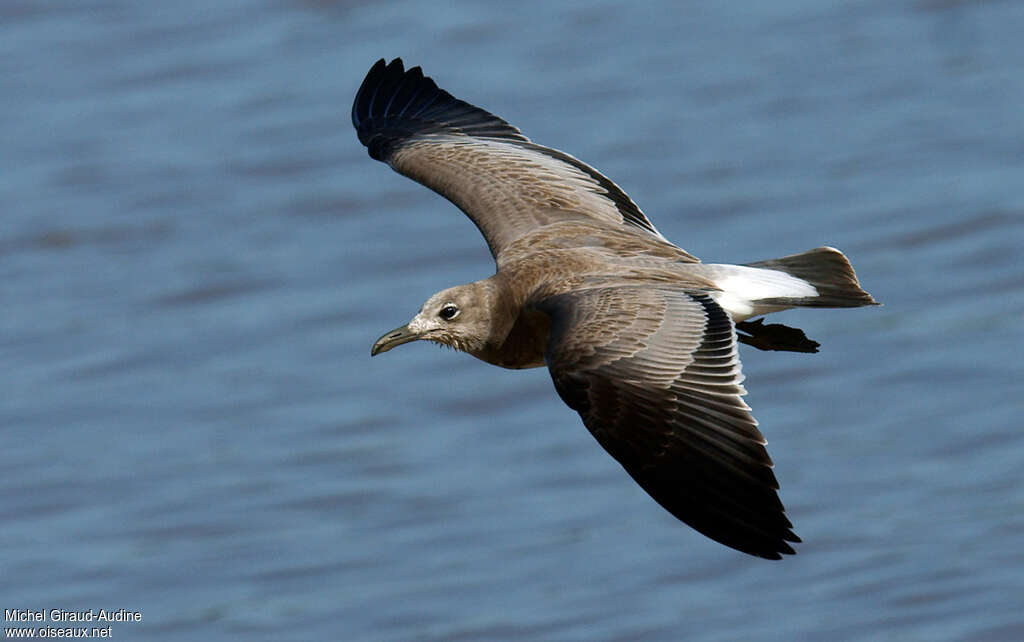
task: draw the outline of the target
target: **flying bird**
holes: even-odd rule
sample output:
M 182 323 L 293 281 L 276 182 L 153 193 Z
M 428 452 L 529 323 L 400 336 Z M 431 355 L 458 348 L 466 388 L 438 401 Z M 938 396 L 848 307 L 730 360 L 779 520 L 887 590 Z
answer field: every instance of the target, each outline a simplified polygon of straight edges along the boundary
M 746 402 L 737 344 L 742 342 L 764 350 L 816 352 L 819 345 L 799 330 L 753 318 L 794 307 L 854 307 L 877 304 L 861 287 L 847 258 L 835 248 L 821 247 L 799 254 L 740 265 L 705 263 L 668 241 L 617 185 L 589 165 L 563 152 L 534 143 L 508 122 L 439 88 L 418 66 L 405 71 L 402 59 L 380 60 L 370 69 L 355 97 L 351 119 L 370 156 L 449 199 L 479 227 L 497 264 L 494 276 L 434 293 L 408 323 L 379 337 L 370 351 L 373 356 L 414 340 L 428 340 L 460 350 L 491 364 L 512 369 L 547 366 L 557 392 L 599 442 L 652 498 L 683 522 L 717 542 L 749 554 L 774 560 L 795 552 L 790 544 L 800 542 L 785 514 L 764 439 Z

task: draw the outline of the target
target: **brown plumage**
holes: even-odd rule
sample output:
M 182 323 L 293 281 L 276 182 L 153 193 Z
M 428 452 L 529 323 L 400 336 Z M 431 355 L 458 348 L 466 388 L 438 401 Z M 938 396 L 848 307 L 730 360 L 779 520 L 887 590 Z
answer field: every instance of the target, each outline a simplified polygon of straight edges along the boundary
M 416 67 L 406 71 L 398 58 L 387 64 L 382 59 L 372 67 L 355 97 L 351 118 L 370 156 L 441 194 L 461 209 L 481 230 L 498 267 L 494 276 L 434 294 L 408 324 L 382 336 L 370 351 L 375 355 L 412 340 L 425 339 L 447 345 L 508 369 L 548 366 L 558 394 L 581 418 L 594 437 L 656 501 L 682 521 L 715 540 L 746 553 L 772 559 L 794 552 L 790 543 L 799 541 L 786 517 L 762 434 L 745 401 L 736 339 L 762 349 L 815 352 L 818 346 L 799 330 L 748 318 L 796 306 L 849 307 L 874 304 L 840 251 L 831 248 L 745 265 L 705 264 L 665 239 L 621 189 L 594 169 L 567 154 L 535 144 L 509 123 L 444 91 Z

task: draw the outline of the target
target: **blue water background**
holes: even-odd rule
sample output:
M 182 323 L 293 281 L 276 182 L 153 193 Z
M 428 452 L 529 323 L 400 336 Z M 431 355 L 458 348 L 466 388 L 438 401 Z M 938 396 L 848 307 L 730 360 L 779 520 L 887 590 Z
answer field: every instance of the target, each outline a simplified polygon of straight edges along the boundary
M 114 638 L 148 640 L 660 639 L 665 640 L 1024 640 L 1024 95 L 1024 3 L 905 1 L 729 3 L 473 2 L 57 2 L 19 0 L 0 4 L 0 585 L 0 608 L 139 609 L 143 622 L 113 625 Z M 804 541 L 796 556 L 774 564 L 716 545 L 674 520 L 636 487 L 555 395 L 546 370 L 507 371 L 422 343 L 369 359 L 376 336 L 406 321 L 433 291 L 490 275 L 494 264 L 475 228 L 446 201 L 368 158 L 348 122 L 352 96 L 372 61 L 396 56 L 421 65 L 445 88 L 508 119 L 534 139 L 585 159 L 621 184 L 667 237 L 707 261 L 744 263 L 830 244 L 845 250 L 882 309 L 791 311 L 778 316 L 824 344 L 820 355 L 742 352 L 750 402 L 767 436 L 789 514 Z

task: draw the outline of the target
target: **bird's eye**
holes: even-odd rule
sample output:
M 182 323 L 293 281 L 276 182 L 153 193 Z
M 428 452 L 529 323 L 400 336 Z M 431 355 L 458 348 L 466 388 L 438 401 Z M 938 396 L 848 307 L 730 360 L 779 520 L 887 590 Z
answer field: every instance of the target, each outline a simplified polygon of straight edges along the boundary
M 447 320 L 452 320 L 459 314 L 460 310 L 455 304 L 451 303 L 447 303 L 439 310 L 439 315 L 442 319 Z

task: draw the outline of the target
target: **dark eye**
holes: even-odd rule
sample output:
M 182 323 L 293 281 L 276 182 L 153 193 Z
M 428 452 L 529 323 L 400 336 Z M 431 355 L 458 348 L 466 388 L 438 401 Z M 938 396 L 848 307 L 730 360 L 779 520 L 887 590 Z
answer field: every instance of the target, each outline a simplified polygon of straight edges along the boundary
M 442 319 L 447 320 L 452 320 L 459 314 L 460 310 L 455 304 L 451 303 L 447 303 L 439 310 L 439 315 Z

